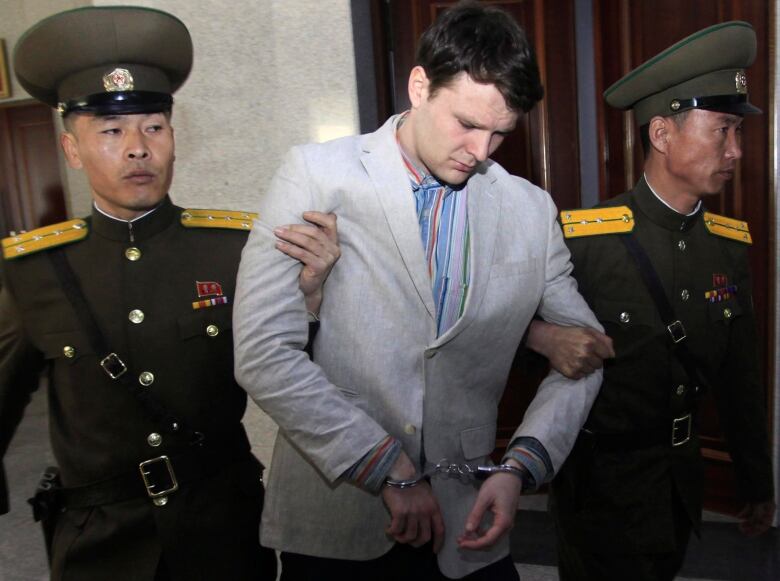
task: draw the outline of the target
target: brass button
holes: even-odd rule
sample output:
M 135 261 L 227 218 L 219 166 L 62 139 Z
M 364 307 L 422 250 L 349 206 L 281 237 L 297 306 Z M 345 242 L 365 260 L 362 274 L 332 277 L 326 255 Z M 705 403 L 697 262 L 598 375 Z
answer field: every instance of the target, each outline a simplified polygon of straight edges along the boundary
M 410 423 L 407 423 L 404 427 L 404 432 L 409 435 L 414 435 L 416 432 L 416 427 Z
M 690 293 L 687 289 L 683 289 L 680 294 L 681 298 L 683 301 L 687 301 L 690 297 Z
M 161 496 L 163 497 L 154 498 L 153 501 L 154 505 L 158 507 L 162 507 L 166 505 L 168 502 L 168 497 L 166 496 Z
M 125 250 L 125 257 L 130 261 L 137 261 L 141 258 L 142 254 L 140 250 L 136 247 L 130 247 Z
M 211 324 L 206 327 L 206 332 L 209 337 L 216 337 L 219 333 L 219 329 L 217 325 Z
M 629 323 L 631 318 L 630 313 L 626 312 L 622 312 L 619 316 L 619 320 L 623 323 Z
M 146 387 L 150 386 L 154 381 L 154 374 L 148 371 L 143 371 L 139 376 L 139 383 Z
M 686 248 L 686 244 L 684 240 L 680 240 L 678 243 L 678 247 L 680 251 L 684 251 Z
M 145 319 L 145 314 L 139 309 L 135 309 L 129 312 L 128 318 L 131 322 L 135 324 L 141 323 Z
M 149 445 L 153 447 L 157 447 L 161 445 L 162 441 L 162 436 L 158 433 L 152 433 L 147 436 L 147 441 Z
M 729 319 L 732 317 L 732 313 L 731 309 L 727 308 L 724 308 L 723 313 L 724 318 Z
M 685 393 L 686 389 L 685 385 L 681 385 L 683 384 L 677 386 L 676 393 L 678 396 L 682 396 Z
M 67 358 L 73 358 L 75 355 L 75 349 L 71 346 L 65 346 L 63 349 L 63 355 Z

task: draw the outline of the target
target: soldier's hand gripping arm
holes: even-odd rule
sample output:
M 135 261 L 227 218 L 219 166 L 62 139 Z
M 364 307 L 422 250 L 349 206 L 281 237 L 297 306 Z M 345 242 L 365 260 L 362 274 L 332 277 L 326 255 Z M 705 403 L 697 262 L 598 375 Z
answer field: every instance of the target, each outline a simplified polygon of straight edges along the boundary
M 616 357 L 611 338 L 595 329 L 584 327 L 555 325 L 541 320 L 535 320 L 530 324 L 526 345 L 534 351 L 546 357 L 549 361 L 551 366 L 565 376 L 572 379 L 579 379 L 602 367 L 604 359 Z
M 307 311 L 317 316 L 322 299 L 322 287 L 334 265 L 340 256 L 340 252 L 335 214 L 310 211 L 303 213 L 303 218 L 310 224 L 293 224 L 276 228 L 274 232 L 279 239 L 276 246 L 281 251 L 290 256 L 299 260 L 303 265 L 299 280 L 299 286 L 304 295 Z

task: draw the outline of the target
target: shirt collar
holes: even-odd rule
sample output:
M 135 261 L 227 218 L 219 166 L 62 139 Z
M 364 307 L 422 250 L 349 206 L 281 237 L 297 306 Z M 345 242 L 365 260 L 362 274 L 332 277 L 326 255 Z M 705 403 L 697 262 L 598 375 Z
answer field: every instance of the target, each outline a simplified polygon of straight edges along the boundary
M 96 211 L 110 219 L 118 221 L 124 223 L 133 223 L 141 219 L 150 214 L 159 208 L 160 204 L 151 209 L 141 215 L 136 217 L 131 220 L 126 220 L 118 218 L 104 211 L 98 206 L 96 201 L 93 201 L 93 206 Z
M 132 234 L 133 241 L 143 241 L 166 229 L 175 221 L 177 210 L 167 195 L 158 206 L 142 215 L 130 221 L 115 218 L 106 213 L 93 204 L 93 210 L 90 219 L 91 223 L 90 230 L 106 238 L 120 242 L 129 242 Z
M 445 187 L 447 195 L 451 190 L 450 186 L 442 186 L 435 177 L 424 169 L 417 165 L 405 151 L 401 145 L 398 133 L 398 130 L 405 120 L 409 111 L 406 111 L 399 115 L 395 127 L 395 137 L 397 145 L 412 185 L 412 190 L 415 192 L 424 186 L 434 186 Z
M 685 231 L 691 228 L 697 221 L 701 213 L 701 204 L 697 205 L 696 210 L 691 214 L 685 215 L 676 211 L 654 192 L 643 175 L 634 188 L 632 198 L 635 202 L 639 210 L 653 222 L 666 229 L 673 231 Z
M 673 211 L 683 216 L 687 216 L 688 217 L 693 216 L 698 213 L 701 207 L 702 203 L 701 198 L 697 203 L 694 209 L 690 213 L 684 214 L 680 213 L 658 194 L 649 182 L 649 181 L 644 173 L 643 177 L 648 187 L 652 193 L 660 202 Z

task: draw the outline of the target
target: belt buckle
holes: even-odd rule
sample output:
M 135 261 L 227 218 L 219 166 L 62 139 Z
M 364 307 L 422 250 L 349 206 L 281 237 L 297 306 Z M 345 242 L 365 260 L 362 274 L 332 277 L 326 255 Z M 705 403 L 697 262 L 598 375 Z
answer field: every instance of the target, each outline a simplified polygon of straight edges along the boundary
M 692 417 L 690 413 L 672 420 L 671 441 L 672 447 L 677 447 L 683 445 L 689 441 L 691 437 L 691 431 Z M 678 434 L 680 429 L 684 430 L 684 435 L 678 440 Z
M 679 343 L 685 339 L 686 339 L 686 333 L 683 325 L 680 320 L 676 320 L 667 326 L 667 329 L 672 339 L 675 344 Z
M 179 486 L 170 460 L 168 456 L 162 454 L 162 456 L 144 461 L 139 464 L 139 468 L 148 496 L 153 499 L 167 495 L 178 490 Z M 160 486 L 161 490 L 152 490 L 157 488 L 160 483 L 155 480 L 162 475 L 168 478 L 164 486 Z
M 100 361 L 100 365 L 109 376 L 112 379 L 116 379 L 127 372 L 127 367 L 117 354 L 112 352 Z

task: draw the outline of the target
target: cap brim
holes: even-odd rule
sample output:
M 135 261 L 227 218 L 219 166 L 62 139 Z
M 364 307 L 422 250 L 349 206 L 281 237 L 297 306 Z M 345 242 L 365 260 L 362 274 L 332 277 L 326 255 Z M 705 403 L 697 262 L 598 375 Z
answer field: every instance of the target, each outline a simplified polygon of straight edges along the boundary
M 763 114 L 762 110 L 748 102 L 740 103 L 727 104 L 710 107 L 701 107 L 701 109 L 718 112 L 735 114 L 739 115 L 756 114 Z

